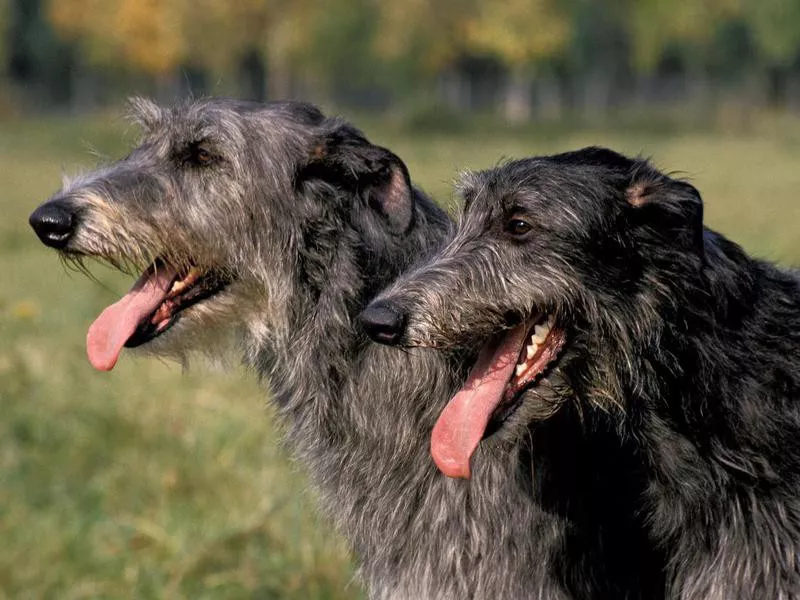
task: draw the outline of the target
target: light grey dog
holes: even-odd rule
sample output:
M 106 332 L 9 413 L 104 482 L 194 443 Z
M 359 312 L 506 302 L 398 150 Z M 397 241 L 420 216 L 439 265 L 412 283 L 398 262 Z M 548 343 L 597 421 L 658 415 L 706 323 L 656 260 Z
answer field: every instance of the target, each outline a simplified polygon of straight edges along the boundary
M 438 472 L 429 454 L 429 436 L 440 412 L 467 375 L 464 353 L 407 352 L 371 343 L 353 321 L 378 292 L 447 239 L 452 225 L 444 213 L 411 185 L 406 167 L 396 155 L 367 141 L 361 133 L 341 120 L 325 118 L 316 108 L 300 103 L 257 104 L 209 98 L 165 109 L 139 99 L 132 106 L 144 130 L 143 140 L 128 157 L 73 181 L 32 214 L 31 223 L 42 241 L 69 259 L 99 258 L 129 272 L 143 272 L 130 293 L 102 313 L 91 327 L 86 341 L 90 362 L 99 369 L 112 369 L 124 347 L 137 347 L 156 355 L 183 358 L 195 351 L 216 355 L 233 349 L 267 381 L 287 427 L 291 447 L 306 463 L 329 511 L 359 558 L 361 575 L 373 599 L 629 598 L 642 596 L 640 579 L 647 571 L 638 528 L 615 526 L 633 505 L 621 486 L 609 482 L 619 499 L 610 518 L 593 500 L 603 461 L 614 461 L 614 450 L 591 441 L 573 417 L 548 420 L 535 444 L 515 461 L 490 443 L 470 482 L 447 478 Z

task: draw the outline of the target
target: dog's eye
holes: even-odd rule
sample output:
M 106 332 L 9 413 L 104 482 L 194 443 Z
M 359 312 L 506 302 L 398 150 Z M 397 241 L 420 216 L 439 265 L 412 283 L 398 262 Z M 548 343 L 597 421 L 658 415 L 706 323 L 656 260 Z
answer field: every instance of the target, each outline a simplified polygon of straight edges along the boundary
M 213 158 L 210 152 L 204 149 L 199 149 L 196 155 L 196 159 L 199 164 L 207 164 L 212 162 Z
M 515 236 L 522 236 L 530 232 L 533 228 L 531 224 L 524 220 L 520 218 L 513 218 L 508 221 L 506 227 L 506 231 L 511 234 Z
M 200 144 L 196 144 L 189 147 L 184 157 L 187 164 L 203 167 L 211 165 L 217 161 L 217 156 L 206 147 Z
M 198 165 L 205 166 L 210 164 L 214 161 L 214 157 L 211 152 L 206 149 L 202 147 L 198 147 L 195 152 L 195 161 Z

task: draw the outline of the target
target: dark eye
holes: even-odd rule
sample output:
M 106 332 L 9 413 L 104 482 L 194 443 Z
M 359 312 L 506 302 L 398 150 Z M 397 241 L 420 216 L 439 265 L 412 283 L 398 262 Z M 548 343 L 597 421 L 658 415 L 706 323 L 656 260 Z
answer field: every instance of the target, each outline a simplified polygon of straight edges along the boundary
M 217 162 L 218 158 L 204 143 L 195 143 L 186 148 L 183 158 L 186 164 L 199 167 L 204 167 L 209 166 Z
M 214 156 L 206 149 L 202 147 L 195 148 L 194 156 L 194 160 L 198 165 L 205 166 L 211 164 L 214 160 Z
M 524 220 L 520 218 L 511 218 L 506 225 L 506 231 L 512 235 L 517 236 L 522 236 L 530 232 L 533 228 L 531 224 Z

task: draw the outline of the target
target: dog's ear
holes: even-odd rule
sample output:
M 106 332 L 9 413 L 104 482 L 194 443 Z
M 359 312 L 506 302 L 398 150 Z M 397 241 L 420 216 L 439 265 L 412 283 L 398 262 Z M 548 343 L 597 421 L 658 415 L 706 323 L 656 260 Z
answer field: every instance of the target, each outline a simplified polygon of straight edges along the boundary
M 414 196 L 407 168 L 400 158 L 385 148 L 372 144 L 357 130 L 348 125 L 341 125 L 317 140 L 311 151 L 308 164 L 301 169 L 299 179 L 306 181 L 318 179 L 359 197 L 385 221 L 390 231 L 397 234 L 403 234 L 411 227 L 414 214 Z
M 127 103 L 128 107 L 129 118 L 147 132 L 156 129 L 161 123 L 164 117 L 162 109 L 150 99 L 135 96 L 128 99 Z
M 625 193 L 625 198 L 633 223 L 644 227 L 650 236 L 654 236 L 658 242 L 666 242 L 702 254 L 703 250 L 703 202 L 697 189 L 687 182 L 669 178 L 646 165 L 635 173 Z

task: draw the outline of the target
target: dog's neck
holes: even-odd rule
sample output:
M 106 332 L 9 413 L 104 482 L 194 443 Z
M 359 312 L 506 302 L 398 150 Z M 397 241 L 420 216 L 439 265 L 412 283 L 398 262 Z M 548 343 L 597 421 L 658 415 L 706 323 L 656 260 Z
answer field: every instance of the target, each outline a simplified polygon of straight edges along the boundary
M 762 432 L 747 431 L 748 426 L 759 429 L 767 423 L 759 423 L 764 414 L 742 421 L 739 399 L 759 389 L 765 406 L 790 400 L 794 391 L 779 381 L 781 368 L 787 373 L 798 365 L 796 333 L 800 327 L 800 285 L 796 279 L 771 265 L 751 259 L 735 244 L 715 235 L 708 235 L 702 270 L 689 270 L 666 284 L 659 334 L 639 341 L 641 363 L 628 371 L 626 387 L 629 397 L 626 403 L 630 412 L 639 410 L 661 423 L 657 429 L 644 429 L 651 434 L 645 440 L 658 446 L 665 426 L 677 436 L 690 440 L 695 450 L 713 462 L 716 450 L 740 452 L 742 443 L 760 445 L 765 439 Z M 760 356 L 775 356 L 777 347 L 784 360 L 783 364 L 760 364 Z M 721 459 L 716 466 L 734 473 L 741 467 Z M 653 461 L 662 467 L 675 463 L 677 456 L 668 461 Z M 673 392 L 664 398 L 664 388 Z
M 689 270 L 665 284 L 662 328 L 654 342 L 640 341 L 641 351 L 624 378 L 628 431 L 643 446 L 651 481 L 649 495 L 654 537 L 671 548 L 676 557 L 671 575 L 683 588 L 671 590 L 674 595 L 688 594 L 694 597 L 781 597 L 800 582 L 793 550 L 774 543 L 797 539 L 800 514 L 795 500 L 800 462 L 797 451 L 784 443 L 800 434 L 798 374 L 800 370 L 798 347 L 800 327 L 800 284 L 795 277 L 768 264 L 751 259 L 737 245 L 708 233 L 702 270 Z M 713 563 L 716 569 L 703 569 Z

